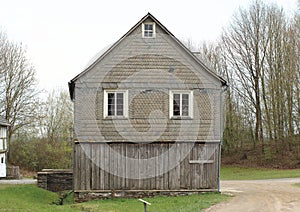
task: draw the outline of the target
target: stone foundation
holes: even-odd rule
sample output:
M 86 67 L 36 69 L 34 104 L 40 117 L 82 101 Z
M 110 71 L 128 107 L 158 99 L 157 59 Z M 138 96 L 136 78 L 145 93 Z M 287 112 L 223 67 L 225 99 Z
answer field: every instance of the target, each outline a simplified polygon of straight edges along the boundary
M 37 183 L 38 187 L 54 192 L 56 192 L 68 190 L 72 190 L 73 188 L 72 184 L 73 180 L 73 175 L 72 170 L 66 169 L 43 169 L 42 171 L 37 173 Z
M 142 198 L 146 197 L 163 196 L 178 196 L 187 195 L 198 194 L 206 192 L 218 192 L 217 190 L 213 189 L 205 189 L 201 190 L 148 190 L 150 191 L 139 190 L 109 191 L 75 191 L 74 194 L 74 202 L 84 202 L 92 200 L 100 199 L 119 198 L 119 197 L 126 198 Z

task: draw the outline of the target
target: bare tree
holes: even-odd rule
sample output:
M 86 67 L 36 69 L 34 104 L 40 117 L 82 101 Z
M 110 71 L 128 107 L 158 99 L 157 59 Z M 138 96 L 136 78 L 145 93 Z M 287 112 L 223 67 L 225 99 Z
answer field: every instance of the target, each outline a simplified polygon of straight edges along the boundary
M 236 86 L 242 94 L 243 106 L 249 112 L 248 119 L 252 121 L 252 113 L 255 117 L 254 124 L 254 133 L 255 141 L 259 142 L 264 150 L 264 140 L 275 141 L 275 144 L 278 140 L 282 141 L 295 134 L 295 127 L 298 126 L 299 118 L 299 108 L 296 103 L 299 102 L 299 34 L 296 29 L 299 29 L 299 14 L 296 18 L 295 24 L 285 17 L 283 10 L 274 5 L 266 5 L 262 2 L 257 0 L 247 9 L 240 9 L 234 18 L 229 28 L 225 30 L 222 39 L 224 46 L 224 51 L 226 55 L 228 68 L 231 72 Z
M 230 27 L 223 35 L 223 41 L 226 48 L 227 56 L 229 62 L 231 66 L 235 71 L 236 78 L 235 79 L 242 90 L 249 100 L 250 100 L 249 109 L 253 111 L 255 115 L 255 140 L 261 142 L 263 151 L 263 131 L 262 98 L 262 94 L 263 90 L 261 86 L 263 84 L 264 66 L 266 55 L 266 49 L 269 41 L 267 27 L 266 27 L 268 16 L 267 12 L 268 8 L 261 1 L 256 1 L 250 6 L 249 10 L 240 9 L 238 14 L 236 14 Z
M 35 70 L 26 57 L 26 52 L 21 44 L 17 44 L 9 41 L 4 33 L 0 33 L 0 80 L 0 114 L 6 118 L 11 125 L 8 131 L 9 144 L 14 133 L 18 130 L 32 123 L 36 117 L 35 112 L 38 105 L 37 102 L 37 96 Z
M 226 112 L 223 139 L 223 149 L 229 154 L 242 151 L 244 144 L 253 144 L 254 150 L 259 143 L 263 154 L 267 158 L 279 153 L 284 154 L 288 151 L 293 151 L 298 148 L 300 127 L 300 33 L 300 11 L 292 18 L 286 16 L 283 9 L 273 4 L 265 4 L 258 0 L 246 9 L 240 9 L 233 19 L 231 25 L 224 30 L 221 41 L 210 44 L 204 43 L 198 50 L 198 56 L 229 82 L 230 86 L 227 92 L 226 101 Z M 190 41 L 186 43 L 190 49 L 194 42 Z M 249 145 L 245 145 L 246 151 Z
M 63 91 L 57 92 L 59 91 L 53 91 L 48 96 L 47 100 L 41 105 L 40 110 L 40 117 L 39 126 L 41 136 L 51 141 L 65 141 L 71 138 L 73 130 L 73 110 L 72 103 L 67 92 Z

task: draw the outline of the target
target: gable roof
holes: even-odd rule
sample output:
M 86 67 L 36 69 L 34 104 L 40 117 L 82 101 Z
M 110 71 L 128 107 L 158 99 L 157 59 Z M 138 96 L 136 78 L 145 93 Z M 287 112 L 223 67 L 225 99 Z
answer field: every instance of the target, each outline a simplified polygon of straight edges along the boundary
M 96 55 L 100 57 L 98 57 L 91 61 L 85 69 L 85 70 L 76 76 L 68 83 L 70 96 L 72 100 L 74 99 L 74 95 L 75 81 L 86 73 L 90 70 L 108 54 L 120 43 L 130 34 L 138 27 L 147 19 L 150 18 L 168 35 L 173 38 L 176 43 L 182 48 L 206 71 L 211 75 L 216 78 L 221 82 L 222 86 L 227 86 L 227 85 L 226 81 L 215 73 L 207 66 L 196 56 L 180 41 L 163 25 L 155 18 L 152 14 L 148 13 L 125 34 L 117 41 L 106 49 L 104 50 L 103 54 L 99 55 L 99 53 Z
M 4 118 L 0 116 L 0 126 L 10 126 L 10 125 L 5 118 Z

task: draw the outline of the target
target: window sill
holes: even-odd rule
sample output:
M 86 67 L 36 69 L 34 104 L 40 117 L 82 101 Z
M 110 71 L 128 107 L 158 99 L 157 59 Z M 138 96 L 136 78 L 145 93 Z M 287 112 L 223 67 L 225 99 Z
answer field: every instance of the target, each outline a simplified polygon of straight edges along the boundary
M 129 117 L 121 116 L 108 116 L 103 118 L 105 119 L 103 120 L 127 120 L 128 118 Z
M 176 117 L 178 116 L 174 116 L 169 119 L 174 120 L 193 120 L 193 118 L 189 117 L 184 117 L 180 116 Z

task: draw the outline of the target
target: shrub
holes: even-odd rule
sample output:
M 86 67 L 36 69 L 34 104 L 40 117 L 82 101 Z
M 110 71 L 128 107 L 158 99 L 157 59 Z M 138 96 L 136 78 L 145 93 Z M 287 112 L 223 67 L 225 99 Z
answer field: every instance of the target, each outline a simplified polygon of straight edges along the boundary
M 20 166 L 22 168 L 33 171 L 39 171 L 45 168 L 62 169 L 71 168 L 72 160 L 72 145 L 68 142 L 64 141 L 58 142 L 60 141 L 52 141 L 45 139 L 33 138 L 35 139 L 23 140 L 15 140 L 10 144 L 9 163 Z

